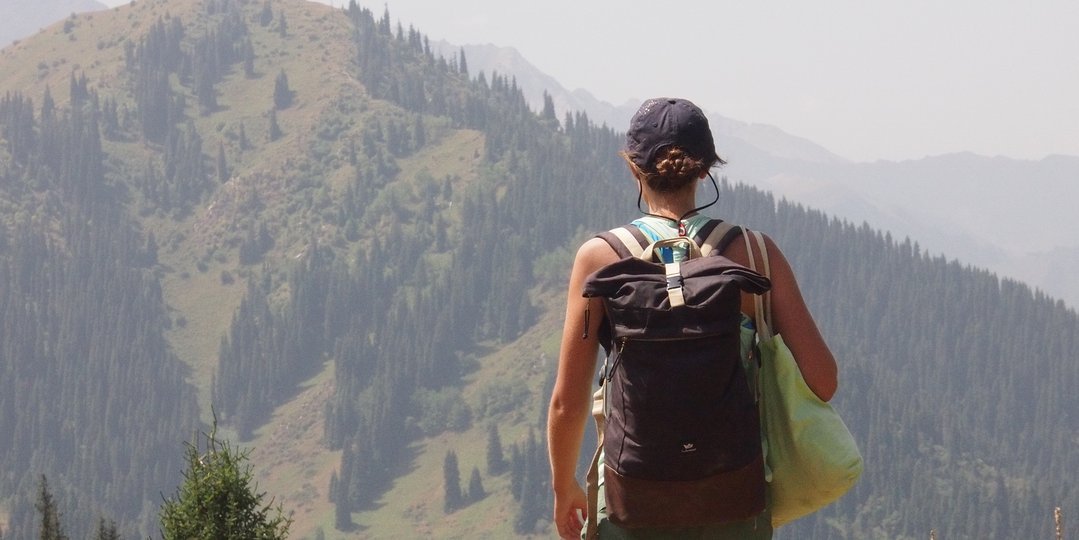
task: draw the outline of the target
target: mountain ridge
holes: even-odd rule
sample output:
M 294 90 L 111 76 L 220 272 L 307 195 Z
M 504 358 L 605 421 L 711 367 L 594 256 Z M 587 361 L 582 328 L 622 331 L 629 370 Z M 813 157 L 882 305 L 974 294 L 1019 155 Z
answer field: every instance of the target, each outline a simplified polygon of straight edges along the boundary
M 721 154 L 729 161 L 720 174 L 854 222 L 865 221 L 900 238 L 908 236 L 927 249 L 1030 284 L 1079 307 L 1079 273 L 1058 270 L 1069 266 L 1068 252 L 1079 247 L 1078 224 L 1068 202 L 1078 196 L 1079 156 L 1052 155 L 1032 160 L 958 152 L 897 161 L 852 162 L 808 140 L 789 134 L 774 126 L 738 121 L 707 111 Z M 443 52 L 464 50 L 473 70 L 497 71 L 515 76 L 534 109 L 541 110 L 544 91 L 550 94 L 557 110 L 584 110 L 592 120 L 618 128 L 627 124 L 639 104 L 632 101 L 616 107 L 581 89 L 567 91 L 555 79 L 540 72 L 511 47 L 488 45 L 452 45 L 444 41 L 437 43 Z M 1017 228 L 998 228 L 980 217 L 991 213 L 1004 221 L 1014 214 L 1045 224 L 1030 235 Z M 1004 171 L 1011 173 L 1009 182 L 994 182 L 993 190 L 980 197 L 963 197 L 958 191 L 975 192 L 984 178 L 997 178 Z M 999 209 L 997 202 L 1017 203 L 1023 201 L 1022 211 Z M 899 198 L 886 182 L 905 185 L 908 193 Z M 946 200 L 937 197 L 938 187 L 955 186 Z M 1039 268 L 1029 265 L 1030 256 L 1044 261 Z M 905 175 L 912 175 L 909 183 L 898 182 Z M 949 171 L 958 171 L 955 177 L 944 176 Z
M 4 18 L 0 25 L 0 49 L 7 47 L 19 40 L 25 38 L 54 24 L 63 18 L 73 14 L 106 10 L 107 6 L 95 0 L 6 0 L 7 8 Z

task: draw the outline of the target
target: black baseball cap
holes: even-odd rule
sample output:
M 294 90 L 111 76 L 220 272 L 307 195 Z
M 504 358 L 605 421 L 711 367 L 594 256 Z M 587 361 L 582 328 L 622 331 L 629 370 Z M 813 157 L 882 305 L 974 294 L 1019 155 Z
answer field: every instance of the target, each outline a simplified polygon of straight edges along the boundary
M 631 120 L 629 129 L 626 134 L 626 153 L 635 164 L 642 169 L 649 169 L 657 152 L 664 147 L 675 146 L 682 148 L 693 157 L 702 160 L 723 162 L 716 152 L 713 138 L 707 119 L 699 107 L 684 98 L 651 98 L 642 104 Z

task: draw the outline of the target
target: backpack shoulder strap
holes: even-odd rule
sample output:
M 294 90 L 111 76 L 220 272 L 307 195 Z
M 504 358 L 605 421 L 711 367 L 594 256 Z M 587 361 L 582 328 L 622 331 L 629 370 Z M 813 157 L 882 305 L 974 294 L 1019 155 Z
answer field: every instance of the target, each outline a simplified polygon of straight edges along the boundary
M 736 239 L 742 232 L 742 228 L 738 226 L 728 222 L 720 220 L 712 220 L 699 232 L 698 237 L 703 237 L 703 241 L 698 241 L 701 251 L 702 256 L 707 256 L 713 252 L 718 255 L 724 251 L 728 245 Z
M 597 234 L 596 236 L 604 240 L 613 248 L 620 258 L 635 257 L 640 257 L 646 247 L 651 243 L 641 230 L 635 226 L 627 225 Z
M 625 225 L 595 235 L 604 240 L 613 248 L 620 258 L 635 257 L 639 258 L 651 243 L 649 239 L 638 227 L 631 225 Z M 713 252 L 719 254 L 733 241 L 741 234 L 741 227 L 722 220 L 714 219 L 705 224 L 693 239 L 700 247 L 702 256 L 706 256 Z

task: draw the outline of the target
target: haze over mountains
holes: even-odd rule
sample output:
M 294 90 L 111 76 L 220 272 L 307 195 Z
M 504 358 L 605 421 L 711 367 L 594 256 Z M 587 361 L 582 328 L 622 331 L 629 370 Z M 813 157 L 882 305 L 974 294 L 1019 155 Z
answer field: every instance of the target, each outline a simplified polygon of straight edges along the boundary
M 781 128 L 728 118 L 715 111 L 708 111 L 720 152 L 730 163 L 721 172 L 733 181 L 750 184 L 796 202 L 858 224 L 864 221 L 899 238 L 908 237 L 930 252 L 1025 282 L 1073 306 L 1079 306 L 1079 273 L 1073 270 L 1079 262 L 1079 213 L 1075 212 L 1075 201 L 1079 200 L 1079 156 L 1051 156 L 1038 161 L 982 156 L 969 153 L 950 154 L 905 161 L 852 162 L 811 141 L 784 132 Z M 535 109 L 542 107 L 544 90 L 550 94 L 559 113 L 569 110 L 586 111 L 592 120 L 622 131 L 639 104 L 636 100 L 615 106 L 597 98 L 584 89 L 567 90 L 551 77 L 540 72 L 512 48 L 492 45 L 455 45 L 440 41 L 436 47 L 446 55 L 463 49 L 474 70 L 512 74 Z

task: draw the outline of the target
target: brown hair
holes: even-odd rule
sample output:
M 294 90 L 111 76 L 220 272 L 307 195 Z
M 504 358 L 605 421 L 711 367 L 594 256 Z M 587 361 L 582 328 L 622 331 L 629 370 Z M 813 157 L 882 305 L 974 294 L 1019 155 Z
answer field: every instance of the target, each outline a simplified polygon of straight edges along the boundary
M 651 170 L 645 170 L 638 166 L 627 152 L 620 152 L 635 177 L 647 183 L 650 188 L 657 192 L 673 192 L 678 191 L 700 178 L 715 164 L 725 164 L 725 161 L 717 157 L 711 162 L 693 157 L 682 148 L 674 146 L 661 148 L 656 154 L 655 158 L 648 168 Z

